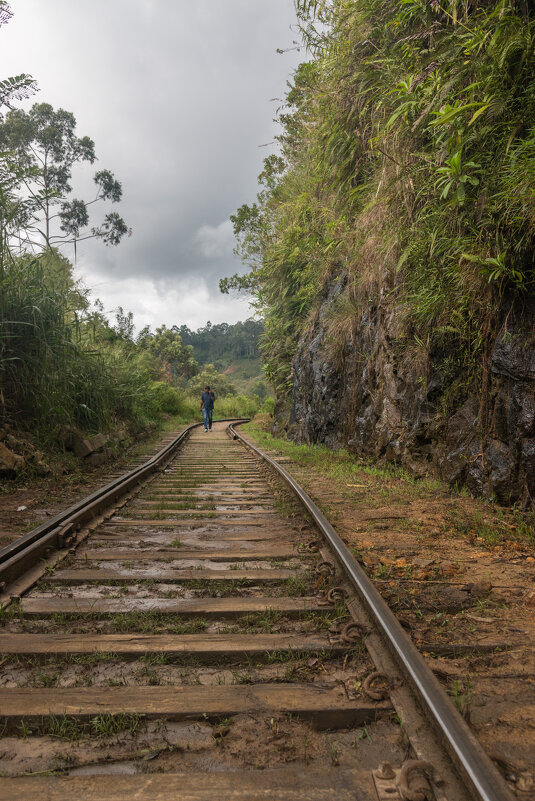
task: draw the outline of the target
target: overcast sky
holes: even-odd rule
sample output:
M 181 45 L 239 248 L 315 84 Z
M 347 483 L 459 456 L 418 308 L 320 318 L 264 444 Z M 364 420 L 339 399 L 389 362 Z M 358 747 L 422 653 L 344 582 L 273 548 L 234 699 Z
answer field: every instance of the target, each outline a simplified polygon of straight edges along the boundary
M 242 203 L 254 201 L 263 158 L 274 150 L 273 139 L 278 129 L 273 120 L 292 70 L 305 55 L 294 50 L 281 55 L 275 51 L 293 46 L 295 18 L 293 0 L 63 0 L 9 0 L 15 17 L 0 30 L 1 78 L 25 72 L 35 77 L 41 91 L 29 102 L 46 102 L 73 112 L 78 122 L 77 135 L 89 135 L 95 142 L 99 169 L 109 168 L 123 184 L 124 199 L 117 208 L 134 232 L 115 249 L 94 241 L 79 246 L 77 272 L 110 311 L 119 305 L 134 312 L 136 326 L 186 324 L 194 329 L 208 322 L 235 322 L 252 314 L 246 301 L 219 294 L 218 280 L 243 268 L 232 252 L 234 245 L 230 216 Z M 89 171 L 78 175 L 76 188 L 89 187 Z M 93 220 L 98 222 L 98 207 Z

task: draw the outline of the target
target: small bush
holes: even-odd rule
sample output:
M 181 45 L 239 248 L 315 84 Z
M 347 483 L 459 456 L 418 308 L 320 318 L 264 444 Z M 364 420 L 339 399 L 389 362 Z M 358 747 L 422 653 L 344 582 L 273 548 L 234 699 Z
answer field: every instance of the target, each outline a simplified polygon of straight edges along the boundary
M 163 382 L 153 382 L 150 387 L 150 395 L 151 409 L 155 414 L 164 413 L 172 415 L 178 415 L 182 413 L 182 396 L 179 390 Z
M 217 417 L 223 418 L 242 417 L 253 417 L 260 408 L 260 400 L 256 397 L 252 397 L 241 395 L 230 396 L 223 399 L 216 403 Z

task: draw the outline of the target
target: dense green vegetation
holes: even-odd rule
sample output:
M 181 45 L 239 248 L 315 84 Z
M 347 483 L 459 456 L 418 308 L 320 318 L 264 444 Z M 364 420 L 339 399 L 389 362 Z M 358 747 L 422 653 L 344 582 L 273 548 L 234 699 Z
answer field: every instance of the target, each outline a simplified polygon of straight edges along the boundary
M 37 255 L 9 256 L 0 266 L 0 425 L 6 421 L 20 428 L 30 428 L 44 441 L 54 441 L 63 425 L 74 425 L 88 431 L 109 430 L 123 421 L 136 430 L 166 414 L 178 415 L 185 421 L 199 417 L 199 397 L 205 384 L 211 384 L 217 395 L 216 416 L 252 415 L 260 408 L 260 397 L 238 395 L 229 377 L 208 363 L 199 371 L 191 345 L 184 345 L 178 331 L 161 326 L 154 334 L 145 329 L 136 337 L 132 314 L 118 309 L 114 321 L 109 322 L 99 301 L 91 305 L 86 293 L 72 280 L 72 264 L 56 250 L 48 249 Z
M 226 393 L 224 378 L 241 393 L 248 395 L 258 395 L 262 401 L 271 393 L 271 388 L 265 378 L 260 356 L 259 345 L 264 329 L 263 321 L 250 318 L 245 321 L 230 325 L 226 323 L 216 324 L 210 323 L 194 332 L 184 325 L 178 329 L 183 342 L 192 347 L 195 358 L 203 373 L 213 373 L 213 368 L 224 376 L 217 383 L 223 385 Z M 214 383 L 213 377 L 207 383 Z
M 251 318 L 232 325 L 227 323 L 215 324 L 209 322 L 203 327 L 194 332 L 184 325 L 180 326 L 178 330 L 184 344 L 192 346 L 195 358 L 200 366 L 213 362 L 218 368 L 226 367 L 235 360 L 243 358 L 252 359 L 259 359 L 259 338 L 263 332 L 263 322 Z
M 217 416 L 250 415 L 259 409 L 262 398 L 240 395 L 228 376 L 209 363 L 199 370 L 191 345 L 184 345 L 178 331 L 161 326 L 153 333 L 145 329 L 136 337 L 132 314 L 119 309 L 111 323 L 97 300 L 92 306 L 87 295 L 72 279 L 72 264 L 55 249 L 47 249 L 37 255 L 9 256 L 0 266 L 0 421 L 31 429 L 43 440 L 54 441 L 63 425 L 74 425 L 86 430 L 108 430 L 124 421 L 136 430 L 166 414 L 179 415 L 184 421 L 199 418 L 198 399 L 205 384 L 210 384 L 217 394 Z
M 70 263 L 55 250 L 47 250 L 37 256 L 11 257 L 0 265 L 0 421 L 32 429 L 46 439 L 53 439 L 62 425 L 75 425 L 87 430 L 110 429 L 120 421 L 127 421 L 136 429 L 162 412 L 180 413 L 180 396 L 164 380 L 164 364 L 147 349 L 134 341 L 131 320 L 119 310 L 115 324 L 110 324 L 98 304 L 92 308 L 86 296 L 72 281 Z
M 281 114 L 280 155 L 267 157 L 256 204 L 242 206 L 232 218 L 242 256 L 251 268 L 248 276 L 223 280 L 222 291 L 234 288 L 251 290 L 266 321 L 262 348 L 268 372 L 281 397 L 291 389 L 291 363 L 299 337 L 314 318 L 326 287 L 338 281 L 342 289 L 330 308 L 325 340 L 336 355 L 347 343 L 365 311 L 382 299 L 394 308 L 403 334 L 398 344 L 425 361 L 431 355 L 440 364 L 452 399 L 471 382 L 484 383 L 488 352 L 499 314 L 516 295 L 532 293 L 535 223 L 535 10 L 527 0 L 308 0 L 296 0 L 298 19 L 311 58 L 297 69 Z

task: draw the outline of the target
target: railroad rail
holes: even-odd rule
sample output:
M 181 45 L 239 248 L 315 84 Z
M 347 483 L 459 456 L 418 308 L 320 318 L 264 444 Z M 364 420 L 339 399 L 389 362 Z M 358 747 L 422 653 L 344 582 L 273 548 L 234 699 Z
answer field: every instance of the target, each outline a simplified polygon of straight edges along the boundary
M 360 801 L 402 798 L 406 801 L 508 801 L 512 793 L 366 574 L 316 505 L 281 465 L 248 442 L 234 424 L 217 423 L 210 434 L 192 425 L 149 460 L 0 551 L 0 602 L 3 612 L 0 673 L 0 771 L 0 801 L 133 798 L 150 801 L 259 798 Z

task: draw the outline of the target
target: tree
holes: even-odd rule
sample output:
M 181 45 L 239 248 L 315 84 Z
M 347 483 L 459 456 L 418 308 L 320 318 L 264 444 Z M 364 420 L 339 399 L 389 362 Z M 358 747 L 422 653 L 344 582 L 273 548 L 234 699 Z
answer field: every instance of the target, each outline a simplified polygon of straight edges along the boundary
M 63 109 L 54 110 L 49 103 L 34 104 L 28 113 L 20 109 L 11 110 L 0 124 L 0 149 L 8 155 L 9 167 L 12 177 L 12 188 L 19 190 L 16 224 L 20 230 L 11 230 L 23 243 L 35 246 L 34 236 L 36 231 L 41 235 L 45 249 L 62 242 L 79 240 L 94 237 L 100 238 L 107 244 L 117 244 L 129 230 L 123 219 L 115 212 L 107 213 L 100 225 L 85 233 L 89 220 L 88 206 L 102 200 L 118 203 L 122 196 L 122 186 L 108 169 L 95 172 L 96 196 L 91 200 L 67 199 L 71 192 L 72 168 L 77 164 L 84 162 L 95 163 L 95 144 L 88 136 L 78 137 L 75 132 L 76 120 L 73 114 Z M 51 224 L 54 219 L 60 224 L 53 228 Z
M 258 345 L 259 339 L 263 331 L 263 322 L 249 319 L 244 322 L 239 322 L 235 324 L 222 323 L 214 324 L 209 323 L 204 327 L 199 328 L 196 332 L 192 332 L 187 326 L 173 327 L 181 336 L 184 343 L 193 345 L 195 357 L 199 364 L 215 363 L 219 370 L 235 359 L 240 358 L 248 358 L 255 359 L 259 357 Z
M 205 386 L 209 385 L 211 389 L 215 393 L 216 397 L 224 397 L 237 394 L 234 386 L 225 374 L 218 373 L 213 364 L 206 364 L 202 369 L 202 371 L 188 382 L 188 391 L 193 394 L 201 394 Z
M 134 325 L 133 314 L 131 311 L 125 312 L 123 307 L 119 306 L 116 310 L 115 315 L 116 322 L 114 329 L 118 336 L 123 342 L 134 344 Z
M 16 215 L 16 205 L 13 192 L 14 185 L 16 185 L 10 162 L 9 154 L 0 153 L 0 270 L 2 269 L 6 260 L 10 258 L 10 252 L 8 246 L 6 233 Z M 0 124 L 3 120 L 5 109 L 13 110 L 13 101 L 19 101 L 27 98 L 37 91 L 37 86 L 32 77 L 26 74 L 20 74 L 0 81 Z M 12 18 L 12 12 L 7 2 L 0 0 L 0 28 Z
M 16 100 L 20 101 L 29 97 L 37 91 L 36 83 L 30 75 L 26 74 L 20 74 L 0 81 L 0 119 L 2 119 L 2 107 L 13 108 L 12 103 Z M 4 0 L 0 0 L 0 27 L 9 22 L 13 15 L 8 3 Z
M 159 358 L 165 371 L 174 382 L 181 379 L 190 378 L 195 375 L 198 369 L 197 363 L 194 358 L 192 346 L 183 344 L 181 336 L 176 330 L 169 329 L 164 325 L 156 329 L 156 333 L 151 333 L 149 327 L 144 328 L 138 336 L 137 343 L 153 355 Z

